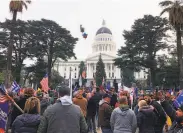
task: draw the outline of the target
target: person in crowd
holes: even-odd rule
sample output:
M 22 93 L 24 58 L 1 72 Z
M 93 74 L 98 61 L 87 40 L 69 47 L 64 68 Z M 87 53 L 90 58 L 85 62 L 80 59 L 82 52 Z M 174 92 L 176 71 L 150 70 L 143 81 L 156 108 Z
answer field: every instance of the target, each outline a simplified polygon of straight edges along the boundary
M 98 87 L 97 86 L 96 91 L 94 94 L 93 99 L 95 100 L 96 104 L 96 113 L 95 117 L 96 115 L 97 127 L 99 128 L 98 116 L 99 112 L 99 103 L 101 99 L 102 101 L 102 94 L 100 92 L 100 88 Z
M 70 90 L 68 86 L 64 85 L 61 85 L 63 86 L 58 89 L 60 98 L 58 99 L 56 103 L 46 109 L 41 120 L 37 133 L 87 133 L 87 129 L 88 129 L 84 116 L 79 106 L 78 106 L 74 104 L 73 103 L 69 95 L 70 95 Z
M 144 98 L 148 105 L 152 105 L 154 108 L 154 112 L 156 116 L 155 131 L 155 133 L 161 133 L 163 132 L 163 128 L 166 122 L 166 114 L 161 105 L 156 101 L 151 99 L 152 98 L 148 95 L 147 94 Z
M 47 107 L 51 104 L 49 94 L 43 94 L 43 98 L 41 100 L 41 114 L 42 116 Z
M 145 97 L 141 96 L 137 99 L 137 104 L 134 108 L 134 112 L 137 116 L 138 113 L 139 107 L 138 105 L 139 101 L 144 100 L 144 98 Z
M 128 100 L 129 109 L 130 107 L 131 109 L 131 104 L 130 95 L 128 91 L 121 91 L 119 94 L 119 98 L 123 97 L 121 96 L 126 96 Z M 115 108 L 120 107 L 118 106 L 120 105 L 118 101 L 115 106 Z
M 136 117 L 133 111 L 129 108 L 128 101 L 127 97 L 125 96 L 121 96 L 119 99 L 119 104 L 121 104 L 117 108 L 113 110 L 110 121 L 112 131 L 114 132 L 112 133 L 135 133 L 136 131 L 137 126 L 137 122 Z
M 99 102 L 99 126 L 101 127 L 102 133 L 112 133 L 111 127 L 110 124 L 110 119 L 112 111 L 112 107 L 110 105 L 111 96 L 110 95 L 106 93 L 106 94 L 103 95 L 103 99 Z
M 78 90 L 76 93 L 75 97 L 73 98 L 73 102 L 74 104 L 79 106 L 81 109 L 85 118 L 86 118 L 87 110 L 87 102 L 86 98 L 84 98 L 82 94 L 83 94 L 83 91 L 82 90 Z
M 111 99 L 110 104 L 112 108 L 115 108 L 115 106 L 117 102 L 117 95 L 115 89 L 116 88 L 111 88 Z
M 163 95 L 159 96 L 162 98 L 160 98 L 161 104 L 162 106 L 165 111 L 170 118 L 172 122 L 172 125 L 168 131 L 168 133 L 183 133 L 183 105 L 181 105 L 176 111 L 174 108 L 169 102 L 170 101 L 165 100 L 165 96 Z
M 26 100 L 24 111 L 24 114 L 17 116 L 15 120 L 12 125 L 12 132 L 10 133 L 37 133 L 37 130 L 40 123 L 40 100 L 38 98 L 34 97 L 31 97 Z
M 154 127 L 156 122 L 156 117 L 154 113 L 154 109 L 151 105 L 150 107 L 145 100 L 141 100 L 140 102 L 139 100 L 138 107 L 139 105 L 139 110 L 137 116 L 137 124 L 139 128 L 139 133 L 155 133 Z
M 88 100 L 87 113 L 87 123 L 89 128 L 87 129 L 90 131 L 94 130 L 93 131 L 94 133 L 98 133 L 96 131 L 96 126 L 95 122 L 96 122 L 95 116 L 97 111 L 96 112 L 97 106 L 97 105 L 94 95 L 95 97 L 95 93 L 93 92 L 90 99 Z
M 24 109 L 24 106 L 27 99 L 33 96 L 34 96 L 34 89 L 30 88 L 26 88 L 25 87 L 23 96 L 20 96 L 19 99 L 15 100 L 15 101 L 20 108 L 23 109 Z M 22 112 L 14 106 L 13 105 L 11 120 L 12 118 L 11 123 L 12 125 L 12 123 L 16 118 L 18 116 L 22 114 Z

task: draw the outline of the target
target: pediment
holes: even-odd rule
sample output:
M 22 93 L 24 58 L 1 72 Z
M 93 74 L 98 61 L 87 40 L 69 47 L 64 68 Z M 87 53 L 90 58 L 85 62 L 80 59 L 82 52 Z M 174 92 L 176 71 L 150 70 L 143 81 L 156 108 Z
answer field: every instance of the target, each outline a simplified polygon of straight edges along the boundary
M 112 60 L 116 58 L 117 57 L 106 54 L 102 53 L 101 52 L 102 60 Z M 98 61 L 99 57 L 100 54 L 95 55 L 91 56 L 86 59 L 88 61 Z

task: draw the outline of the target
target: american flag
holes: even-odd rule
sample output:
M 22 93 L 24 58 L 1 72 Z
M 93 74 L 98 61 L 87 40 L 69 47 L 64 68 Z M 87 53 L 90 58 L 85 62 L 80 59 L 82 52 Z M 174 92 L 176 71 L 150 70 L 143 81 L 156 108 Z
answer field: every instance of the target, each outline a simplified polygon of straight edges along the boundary
M 85 69 L 82 73 L 82 78 L 85 79 L 86 79 L 86 73 Z
M 14 81 L 11 87 L 12 91 L 12 92 L 17 93 L 20 91 L 20 86 L 16 83 L 18 82 Z
M 0 103 L 4 103 L 10 99 L 5 95 L 2 96 L 0 96 Z
M 42 87 L 42 91 L 43 90 L 48 93 L 49 88 L 50 89 L 48 85 L 48 74 L 46 74 L 43 78 L 40 83 Z

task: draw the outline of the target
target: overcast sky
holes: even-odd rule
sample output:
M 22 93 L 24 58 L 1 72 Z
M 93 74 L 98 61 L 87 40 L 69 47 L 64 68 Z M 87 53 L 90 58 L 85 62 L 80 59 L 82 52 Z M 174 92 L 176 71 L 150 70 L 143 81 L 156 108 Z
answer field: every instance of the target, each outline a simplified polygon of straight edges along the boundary
M 75 52 L 78 59 L 85 59 L 90 52 L 91 54 L 91 45 L 95 36 L 96 32 L 102 25 L 103 18 L 106 22 L 106 26 L 112 31 L 114 39 L 118 48 L 124 44 L 124 41 L 122 35 L 123 30 L 129 30 L 131 26 L 134 22 L 134 20 L 142 17 L 146 14 L 159 15 L 161 9 L 158 5 L 158 3 L 163 0 L 33 0 L 32 4 L 28 6 L 28 10 L 23 12 L 22 14 L 18 14 L 18 18 L 24 20 L 31 20 L 29 19 L 39 20 L 42 18 L 50 19 L 55 21 L 65 28 L 69 30 L 73 36 L 80 39 L 76 45 Z M 4 21 L 7 17 L 9 19 L 12 17 L 9 11 L 9 0 L 1 0 L 0 7 L 0 21 Z M 88 33 L 88 37 L 86 40 L 82 38 L 79 27 L 81 23 Z

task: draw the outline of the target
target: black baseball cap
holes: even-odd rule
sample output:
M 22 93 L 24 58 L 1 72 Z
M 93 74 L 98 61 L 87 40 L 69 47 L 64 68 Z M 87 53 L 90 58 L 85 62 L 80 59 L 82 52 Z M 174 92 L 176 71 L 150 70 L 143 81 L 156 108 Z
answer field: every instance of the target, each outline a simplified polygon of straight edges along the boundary
M 106 97 L 111 98 L 111 95 L 110 95 L 106 93 L 106 94 L 103 95 L 103 98 L 108 98 Z

